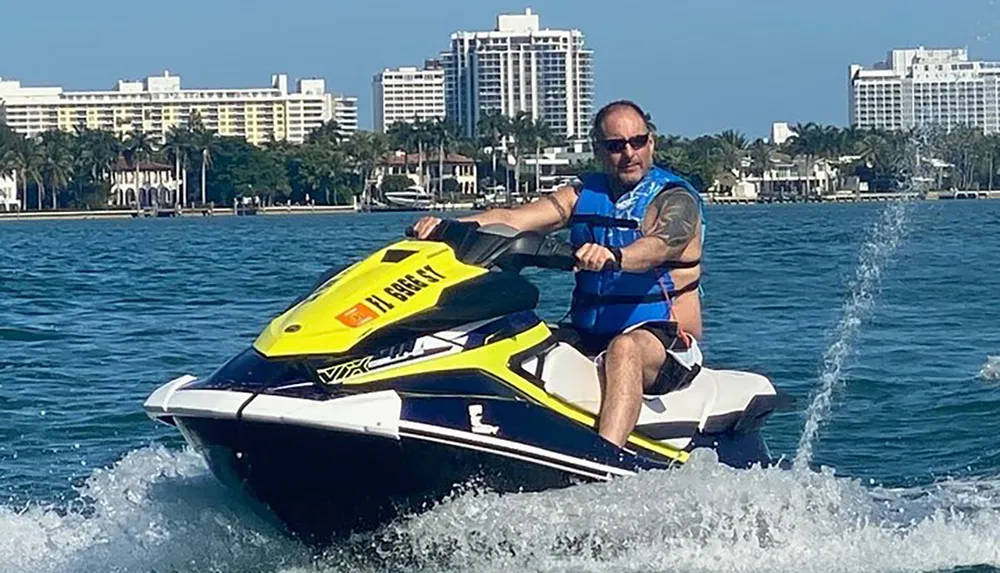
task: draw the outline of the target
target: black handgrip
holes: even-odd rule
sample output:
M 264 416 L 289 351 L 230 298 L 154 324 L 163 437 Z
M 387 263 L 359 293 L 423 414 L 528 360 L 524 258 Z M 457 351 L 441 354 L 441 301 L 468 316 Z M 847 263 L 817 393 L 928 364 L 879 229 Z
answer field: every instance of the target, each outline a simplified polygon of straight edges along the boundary
M 544 262 L 541 266 L 561 270 L 565 270 L 569 271 L 575 268 L 577 261 L 575 254 L 575 250 L 572 245 L 554 236 L 550 236 L 545 238 L 539 247 L 537 254 L 543 258 Z
M 576 249 L 569 243 L 555 237 L 548 237 L 539 252 L 541 255 L 543 249 L 547 250 L 553 264 L 547 266 L 564 270 L 572 270 L 577 267 L 578 260 L 576 256 Z M 602 267 L 602 271 L 620 271 L 621 267 L 620 263 L 613 259 L 606 262 Z
M 616 260 L 612 259 L 613 260 L 606 261 L 602 267 L 602 271 L 620 271 L 621 267 L 620 263 Z
M 445 219 L 439 221 L 437 225 L 428 233 L 426 240 L 433 241 L 438 240 L 442 235 L 444 231 L 451 222 L 449 220 Z M 406 229 L 404 233 L 406 237 L 413 238 L 417 237 L 414 226 L 406 227 Z

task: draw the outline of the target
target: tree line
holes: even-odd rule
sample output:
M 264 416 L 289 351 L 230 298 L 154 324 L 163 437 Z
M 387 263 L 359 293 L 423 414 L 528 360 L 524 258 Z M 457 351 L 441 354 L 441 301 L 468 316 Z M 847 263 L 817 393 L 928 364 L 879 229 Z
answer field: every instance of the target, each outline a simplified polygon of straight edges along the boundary
M 548 146 L 564 143 L 541 122 L 522 112 L 514 117 L 489 112 L 481 117 L 474 137 L 467 137 L 447 119 L 394 123 L 385 134 L 360 130 L 348 136 L 332 121 L 309 133 L 302 145 L 276 139 L 256 146 L 239 137 L 223 137 L 206 128 L 196 113 L 184 125 L 172 128 L 161 141 L 137 129 L 124 135 L 81 127 L 72 132 L 52 131 L 28 138 L 0 124 L 0 176 L 16 172 L 18 193 L 25 209 L 99 208 L 108 204 L 112 171 L 121 163 L 133 169 L 143 162 L 169 163 L 177 173 L 186 173 L 187 204 L 229 205 L 239 196 L 257 196 L 266 204 L 293 203 L 344 204 L 365 191 L 373 169 L 395 149 L 404 152 L 406 169 L 443 200 L 455 190 L 431 175 L 431 166 L 453 152 L 476 160 L 481 187 L 500 185 L 531 195 L 541 187 L 538 169 L 522 178 L 523 159 Z M 656 136 L 656 162 L 688 177 L 701 190 L 749 175 L 758 176 L 780 164 L 796 164 L 804 172 L 821 159 L 837 164 L 842 176 L 856 176 L 876 191 L 904 188 L 915 174 L 930 174 L 937 188 L 992 188 L 1000 137 L 969 127 L 899 131 L 869 130 L 805 123 L 792 126 L 793 137 L 779 146 L 762 139 L 752 140 L 736 130 L 690 138 L 663 133 Z M 556 174 L 570 176 L 598 168 L 594 160 L 560 168 Z M 382 185 L 409 185 L 407 178 L 389 176 Z M 937 159 L 936 167 L 927 168 L 926 159 Z
M 780 164 L 802 175 L 811 171 L 816 161 L 824 160 L 837 168 L 841 179 L 855 177 L 868 184 L 870 191 L 897 191 L 921 185 L 927 188 L 992 189 L 997 168 L 996 157 L 1000 156 L 1000 135 L 984 133 L 982 129 L 964 126 L 947 129 L 938 126 L 901 130 L 846 128 L 809 122 L 791 126 L 792 136 L 779 146 L 762 139 L 751 140 L 735 130 L 689 139 L 668 135 L 658 139 L 656 157 L 657 163 L 670 166 L 691 178 L 702 191 L 716 182 L 732 181 L 743 176 L 761 177 Z
M 112 185 L 111 173 L 119 166 L 137 170 L 141 163 L 155 162 L 171 165 L 175 173 L 186 173 L 187 202 L 191 205 L 210 204 L 227 205 L 240 196 L 258 197 L 266 204 L 300 203 L 345 204 L 364 191 L 373 169 L 396 150 L 404 152 L 406 168 L 439 195 L 448 192 L 447 181 L 431 177 L 432 162 L 442 163 L 449 154 L 460 154 L 478 161 L 483 184 L 503 183 L 510 175 L 520 183 L 518 174 L 503 159 L 508 153 L 518 161 L 527 153 L 538 153 L 542 147 L 558 142 L 545 125 L 524 112 L 512 118 L 498 114 L 485 114 L 477 126 L 477 137 L 464 137 L 456 124 L 446 120 L 404 122 L 393 124 L 385 134 L 361 130 L 347 136 L 334 120 L 308 133 L 302 145 L 274 139 L 255 146 L 241 137 L 224 137 L 206 128 L 196 112 L 185 125 L 171 128 L 162 140 L 137 129 L 124 134 L 79 127 L 72 132 L 53 130 L 28 138 L 0 123 L 0 176 L 16 173 L 18 194 L 25 209 L 98 208 L 107 205 Z M 390 185 L 411 182 L 403 176 L 387 178 Z

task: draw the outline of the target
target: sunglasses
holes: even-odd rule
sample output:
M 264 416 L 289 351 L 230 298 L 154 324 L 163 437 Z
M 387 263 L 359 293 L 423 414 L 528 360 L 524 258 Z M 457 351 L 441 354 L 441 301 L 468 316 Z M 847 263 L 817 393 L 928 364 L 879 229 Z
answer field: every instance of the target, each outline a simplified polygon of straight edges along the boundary
M 639 135 L 628 138 L 617 138 L 600 140 L 599 143 L 603 149 L 610 153 L 619 153 L 623 151 L 628 144 L 634 151 L 646 146 L 649 141 L 650 137 L 649 133 Z

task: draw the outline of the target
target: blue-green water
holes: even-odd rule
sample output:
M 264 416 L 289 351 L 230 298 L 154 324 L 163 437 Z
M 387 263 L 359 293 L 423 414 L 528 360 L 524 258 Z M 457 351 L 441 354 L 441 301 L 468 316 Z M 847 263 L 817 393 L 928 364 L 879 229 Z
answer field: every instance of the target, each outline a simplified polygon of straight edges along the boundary
M 828 467 L 825 473 L 771 470 L 730 471 L 704 459 L 678 470 L 541 494 L 504 497 L 465 495 L 395 528 L 396 540 L 374 565 L 369 537 L 317 557 L 276 533 L 218 485 L 172 429 L 152 423 L 141 411 L 142 400 L 160 384 L 182 373 L 205 374 L 252 340 L 261 328 L 330 266 L 345 264 L 398 237 L 414 215 L 365 215 L 109 221 L 21 222 L 0 225 L 0 571 L 331 571 L 386 568 L 388 562 L 400 570 L 817 571 L 932 571 L 1000 562 L 1000 359 L 1000 263 L 1000 202 L 712 207 L 706 260 L 705 359 L 714 366 L 761 372 L 799 400 L 794 411 L 775 416 L 765 430 L 773 453 L 795 459 L 812 396 L 827 384 L 831 400 L 813 441 L 812 462 Z M 542 315 L 555 320 L 565 313 L 572 277 L 552 270 L 529 273 L 542 285 Z

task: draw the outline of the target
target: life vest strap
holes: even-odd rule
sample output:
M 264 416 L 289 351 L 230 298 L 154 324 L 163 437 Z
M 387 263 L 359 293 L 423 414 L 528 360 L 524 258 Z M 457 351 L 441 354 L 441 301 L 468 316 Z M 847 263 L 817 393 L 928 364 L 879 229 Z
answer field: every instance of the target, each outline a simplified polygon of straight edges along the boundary
M 658 265 L 660 267 L 671 269 L 690 269 L 698 267 L 701 263 L 701 258 L 690 261 L 667 261 Z
M 570 220 L 570 224 L 584 224 L 593 227 L 607 227 L 612 228 L 635 229 L 639 228 L 638 222 L 630 219 L 622 219 L 600 215 L 592 214 L 573 214 Z
M 672 300 L 684 294 L 698 289 L 701 280 L 696 279 L 684 287 L 664 293 L 649 294 L 640 296 L 626 295 L 600 295 L 582 292 L 578 288 L 573 291 L 573 305 L 577 307 L 591 307 L 620 304 L 624 305 L 637 304 L 648 304 L 662 302 L 668 299 Z

